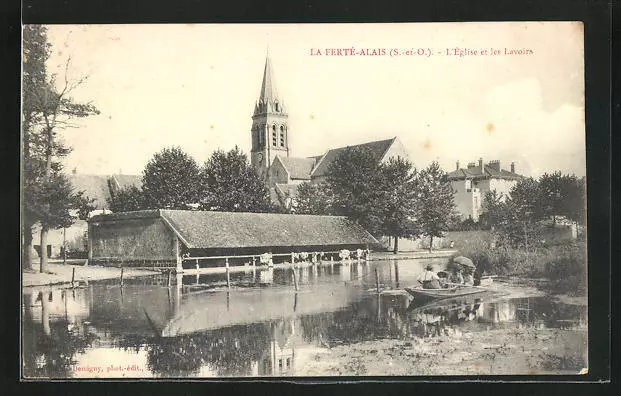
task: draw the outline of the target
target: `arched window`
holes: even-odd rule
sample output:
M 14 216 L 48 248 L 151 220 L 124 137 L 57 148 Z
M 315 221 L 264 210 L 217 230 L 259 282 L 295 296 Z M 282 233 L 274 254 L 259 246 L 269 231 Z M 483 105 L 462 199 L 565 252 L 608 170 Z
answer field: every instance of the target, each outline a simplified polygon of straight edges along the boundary
M 281 111 L 279 109 L 279 103 L 277 102 L 275 102 L 275 111 L 277 112 Z
M 280 145 L 281 147 L 285 147 L 285 139 L 284 126 L 281 125 L 280 128 Z
M 274 124 L 272 127 L 272 142 L 274 147 L 278 146 L 277 145 L 277 136 L 276 127 Z

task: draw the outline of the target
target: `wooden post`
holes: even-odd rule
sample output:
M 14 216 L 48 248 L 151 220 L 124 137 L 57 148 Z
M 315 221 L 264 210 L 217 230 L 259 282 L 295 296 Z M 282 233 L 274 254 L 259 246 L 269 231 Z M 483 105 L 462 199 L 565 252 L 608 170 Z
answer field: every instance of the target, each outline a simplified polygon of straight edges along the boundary
M 399 270 L 398 263 L 396 260 L 394 265 L 395 267 L 395 273 L 396 287 L 399 288 Z
M 229 265 L 228 256 L 226 259 L 225 257 L 226 274 L 227 288 L 230 289 L 230 280 Z
M 199 259 L 196 259 L 196 270 L 199 270 L 200 266 L 199 265 Z
M 182 259 L 179 238 L 175 236 L 175 240 L 174 251 L 176 262 L 176 269 L 178 272 L 182 272 L 183 268 L 183 261 Z
M 379 278 L 378 271 L 376 267 L 375 269 L 375 273 L 376 285 L 376 289 L 377 293 L 380 293 Z
M 66 249 L 67 251 L 66 234 L 66 229 L 67 228 L 63 227 L 63 264 L 66 265 L 67 259 L 67 254 Z
M 255 267 L 256 265 L 256 259 L 254 255 L 252 258 L 252 266 Z
M 292 275 L 294 283 L 296 293 L 299 290 L 298 281 L 297 279 L 295 267 L 293 267 L 291 268 L 292 272 Z
M 93 244 L 92 231 L 93 227 L 89 221 L 87 228 L 87 244 L 88 254 L 87 259 L 84 266 L 88 266 L 89 263 L 92 262 L 93 256 Z
M 120 282 L 120 286 L 123 287 L 123 282 L 124 268 L 122 267 L 121 266 Z
M 75 268 L 74 266 L 72 270 L 72 274 L 71 283 L 72 287 L 74 286 L 75 278 Z
M 294 265 L 295 261 L 295 257 L 293 251 L 291 254 L 291 264 Z
M 167 287 L 169 287 L 170 289 L 171 283 L 171 278 L 172 270 L 170 270 L 168 271 L 167 282 Z

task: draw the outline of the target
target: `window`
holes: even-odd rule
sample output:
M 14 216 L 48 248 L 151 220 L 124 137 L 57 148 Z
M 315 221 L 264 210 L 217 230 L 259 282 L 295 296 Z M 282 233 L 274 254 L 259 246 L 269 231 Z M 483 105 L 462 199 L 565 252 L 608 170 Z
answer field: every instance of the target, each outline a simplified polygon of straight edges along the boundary
M 280 129 L 280 146 L 283 147 L 285 146 L 285 137 L 284 128 L 281 124 Z
M 290 358 L 287 358 L 286 361 L 286 368 L 289 369 L 291 365 L 291 363 Z
M 272 138 L 273 146 L 276 147 L 277 145 L 277 136 L 276 127 L 277 126 L 273 125 L 272 130 Z
M 279 109 L 279 103 L 277 102 L 275 102 L 275 111 L 277 112 L 281 111 Z

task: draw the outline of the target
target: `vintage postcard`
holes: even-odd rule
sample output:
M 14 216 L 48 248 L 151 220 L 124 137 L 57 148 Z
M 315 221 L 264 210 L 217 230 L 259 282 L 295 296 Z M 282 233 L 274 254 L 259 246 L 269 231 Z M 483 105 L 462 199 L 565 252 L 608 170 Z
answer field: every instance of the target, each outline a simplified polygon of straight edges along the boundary
M 488 22 L 484 23 L 94 25 L 23 25 L 22 176 L 22 249 L 21 374 L 24 380 L 116 378 L 248 378 L 374 376 L 588 374 L 584 35 L 582 22 Z

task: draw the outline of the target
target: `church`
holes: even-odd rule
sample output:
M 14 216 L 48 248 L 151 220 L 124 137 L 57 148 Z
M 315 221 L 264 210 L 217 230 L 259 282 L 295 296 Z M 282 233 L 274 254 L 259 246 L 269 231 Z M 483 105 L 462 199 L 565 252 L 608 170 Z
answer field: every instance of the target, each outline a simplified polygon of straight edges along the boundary
M 291 155 L 291 149 L 289 145 L 289 131 L 287 110 L 276 88 L 269 54 L 267 54 L 264 69 L 260 93 L 255 105 L 252 117 L 251 136 L 252 141 L 251 150 L 251 165 L 266 182 L 270 190 L 272 199 L 275 203 L 279 202 L 278 196 L 287 197 L 294 201 L 297 191 L 297 186 L 304 182 L 318 183 L 325 180 L 330 164 L 345 150 L 351 147 L 359 147 L 369 149 L 378 163 L 386 162 L 391 158 L 401 157 L 407 159 L 408 155 L 401 141 L 396 137 L 344 147 L 330 149 L 322 154 L 309 157 L 295 157 Z

